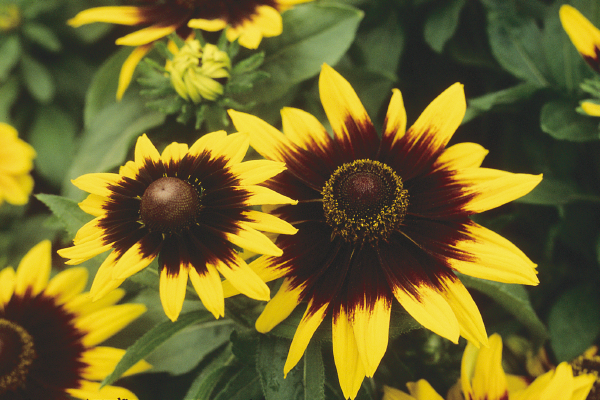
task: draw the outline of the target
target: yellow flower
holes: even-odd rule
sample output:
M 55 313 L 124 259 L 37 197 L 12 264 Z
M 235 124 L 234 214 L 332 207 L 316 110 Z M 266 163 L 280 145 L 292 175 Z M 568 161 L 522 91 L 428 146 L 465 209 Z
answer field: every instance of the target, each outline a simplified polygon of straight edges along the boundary
M 562 5 L 559 11 L 559 15 L 563 28 L 567 33 L 573 44 L 588 64 L 595 70 L 600 73 L 600 30 L 596 27 L 576 9 L 569 5 Z
M 18 138 L 18 134 L 15 128 L 5 123 L 0 123 L 0 205 L 5 200 L 9 203 L 16 205 L 23 205 L 27 203 L 34 186 L 33 178 L 30 176 L 30 172 L 33 168 L 33 160 L 36 155 L 35 151 L 29 144 Z
M 587 114 L 591 116 L 600 117 L 600 104 L 590 101 L 582 101 L 581 104 L 581 109 Z
M 169 73 L 172 85 L 179 95 L 184 99 L 199 103 L 204 99 L 214 101 L 224 92 L 223 84 L 218 80 L 230 77 L 231 62 L 226 52 L 222 51 L 216 46 L 209 43 L 202 47 L 199 41 L 194 39 L 188 39 L 180 50 L 177 46 L 168 46 L 173 51 L 174 55 L 173 59 L 167 62 L 166 69 Z
M 147 27 L 117 39 L 116 43 L 120 45 L 136 46 L 136 48 L 124 63 L 120 75 L 117 99 L 121 98 L 131 80 L 136 66 L 150 49 L 153 42 L 176 31 L 181 37 L 187 37 L 192 28 L 208 31 L 218 31 L 226 29 L 227 38 L 231 41 L 238 40 L 240 45 L 252 49 L 257 48 L 263 37 L 279 36 L 282 31 L 282 23 L 281 12 L 297 4 L 313 0 L 168 0 L 164 1 L 150 0 L 143 6 L 113 6 L 93 8 L 82 11 L 67 22 L 74 27 L 95 22 L 103 22 L 124 25 L 146 25 Z
M 50 280 L 51 266 L 51 245 L 49 241 L 43 241 L 31 249 L 23 258 L 16 271 L 10 266 L 0 272 L 0 398 L 62 400 L 70 396 L 81 399 L 115 398 L 138 399 L 132 392 L 124 388 L 113 386 L 100 387 L 100 382 L 113 370 L 124 354 L 125 350 L 97 345 L 117 333 L 146 311 L 145 306 L 140 304 L 127 304 L 115 305 L 124 295 L 124 291 L 118 290 L 93 303 L 88 293 L 82 293 L 87 281 L 88 276 L 86 268 L 71 268 L 59 273 Z M 148 363 L 142 360 L 125 373 L 138 373 L 151 367 Z
M 287 374 L 301 358 L 312 336 L 328 313 L 332 316 L 333 353 L 344 398 L 355 398 L 365 376 L 373 376 L 387 348 L 392 304 L 395 299 L 424 327 L 456 343 L 461 335 L 476 343 L 487 344 L 487 334 L 477 306 L 454 271 L 489 280 L 536 285 L 538 281 L 534 264 L 514 245 L 499 235 L 473 222 L 469 216 L 501 205 L 525 195 L 541 181 L 541 175 L 517 174 L 479 167 L 488 151 L 475 143 L 462 143 L 445 148 L 464 116 L 466 105 L 462 84 L 454 84 L 433 101 L 407 131 L 407 119 L 400 90 L 393 90 L 381 139 L 358 97 L 348 82 L 329 66 L 323 65 L 319 81 L 321 101 L 333 130 L 332 136 L 314 116 L 297 109 L 282 109 L 283 133 L 255 116 L 229 110 L 236 129 L 249 134 L 251 145 L 265 158 L 286 163 L 288 169 L 265 185 L 299 201 L 298 205 L 280 207 L 274 211 L 277 216 L 293 224 L 299 231 L 295 236 L 280 236 L 275 243 L 284 251 L 282 257 L 263 256 L 254 261 L 271 280 L 284 277 L 281 287 L 255 323 L 259 332 L 268 332 L 289 316 L 299 303 L 306 302 L 308 306 L 294 336 L 284 369 Z
M 505 374 L 501 364 L 502 360 L 502 339 L 497 333 L 489 337 L 489 347 L 477 348 L 471 341 L 467 345 L 462 360 L 460 381 L 464 398 L 471 400 L 585 400 L 596 379 L 595 375 L 589 374 L 574 376 L 572 367 L 566 362 L 559 364 L 557 368 L 540 376 L 528 386 L 524 378 Z M 422 380 L 416 383 L 408 382 L 409 395 L 397 389 L 385 387 L 383 400 L 433 400 L 442 399 L 426 381 Z
M 80 205 L 82 209 L 97 217 L 77 231 L 73 247 L 60 250 L 58 254 L 69 259 L 68 264 L 78 264 L 108 250 L 114 249 L 98 270 L 91 289 L 92 295 L 97 298 L 119 286 L 125 279 L 143 269 L 158 257 L 160 280 L 159 294 L 166 315 L 173 321 L 178 318 L 184 301 L 188 277 L 204 305 L 217 318 L 224 315 L 224 297 L 233 294 L 232 290 L 225 290 L 220 274 L 227 278 L 227 283 L 249 297 L 260 300 L 270 299 L 269 287 L 237 253 L 235 246 L 261 254 L 281 255 L 281 250 L 261 231 L 293 235 L 297 230 L 289 224 L 271 215 L 254 210 L 253 206 L 264 204 L 295 204 L 296 201 L 258 185 L 286 169 L 283 163 L 264 160 L 241 162 L 249 147 L 249 137 L 242 133 L 227 135 L 224 130 L 205 135 L 189 148 L 186 144 L 172 143 L 160 154 L 145 134 L 138 139 L 135 149 L 135 161 L 129 161 L 116 173 L 96 173 L 84 175 L 72 181 L 77 187 L 91 193 Z

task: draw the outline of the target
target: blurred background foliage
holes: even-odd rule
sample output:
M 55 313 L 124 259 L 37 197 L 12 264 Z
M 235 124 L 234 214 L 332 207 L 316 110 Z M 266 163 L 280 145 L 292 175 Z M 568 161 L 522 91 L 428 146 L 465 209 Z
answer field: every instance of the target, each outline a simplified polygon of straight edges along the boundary
M 569 3 L 600 27 L 600 3 L 596 0 L 316 0 L 283 13 L 284 34 L 263 40 L 259 48 L 262 61 L 259 68 L 270 77 L 235 96 L 236 102 L 277 127 L 282 106 L 294 106 L 310 112 L 327 124 L 318 96 L 317 77 L 323 62 L 333 65 L 352 84 L 378 128 L 382 126 L 392 87 L 401 88 L 410 125 L 433 98 L 456 81 L 463 82 L 468 102 L 467 116 L 451 143 L 473 141 L 490 150 L 483 166 L 521 173 L 544 174 L 544 180 L 533 192 L 517 201 L 477 216 L 476 220 L 513 242 L 538 264 L 540 285 L 531 289 L 462 277 L 480 308 L 489 333 L 498 332 L 506 338 L 517 335 L 505 351 L 520 361 L 544 348 L 551 363 L 571 360 L 599 339 L 600 326 L 600 120 L 575 111 L 584 96 L 580 84 L 596 75 L 574 48 L 558 20 L 559 5 Z M 140 94 L 139 71 L 120 103 L 115 98 L 119 68 L 132 49 L 115 47 L 114 40 L 130 30 L 105 24 L 94 24 L 73 30 L 65 21 L 81 10 L 95 6 L 119 4 L 108 0 L 0 0 L 0 13 L 15 5 L 19 11 L 15 25 L 0 33 L 0 121 L 11 123 L 36 150 L 34 195 L 26 208 L 4 204 L 0 209 L 0 266 L 15 265 L 25 252 L 41 239 L 52 238 L 57 248 L 68 244 L 79 227 L 91 218 L 75 205 L 84 195 L 69 182 L 82 173 L 112 171 L 131 157 L 134 140 L 144 131 L 161 147 L 173 141 L 191 143 L 210 129 L 233 129 L 220 119 L 200 126 L 145 104 L 150 100 Z M 120 380 L 143 399 L 209 398 L 214 399 L 341 399 L 329 343 L 313 340 L 302 360 L 284 381 L 281 373 L 294 328 L 301 315 L 294 315 L 269 337 L 253 331 L 253 319 L 262 305 L 249 300 L 233 298 L 227 301 L 227 320 L 209 320 L 195 294 L 191 293 L 176 324 L 167 323 L 158 300 L 156 270 L 146 269 L 124 284 L 130 299 L 147 303 L 150 311 L 137 323 L 110 340 L 122 348 L 140 340 L 129 350 L 130 363 L 143 356 L 156 367 L 152 372 Z M 426 377 L 441 394 L 457 381 L 464 342 L 457 346 L 416 327 L 401 310 L 395 310 L 395 337 L 374 378 L 365 381 L 357 399 L 379 399 L 381 384 L 404 388 L 404 383 Z M 85 263 L 94 273 L 101 261 L 96 258 Z M 242 47 L 239 60 L 255 54 Z M 527 373 L 521 361 L 512 372 Z M 54 266 L 65 268 L 58 256 Z M 149 58 L 161 60 L 155 51 Z

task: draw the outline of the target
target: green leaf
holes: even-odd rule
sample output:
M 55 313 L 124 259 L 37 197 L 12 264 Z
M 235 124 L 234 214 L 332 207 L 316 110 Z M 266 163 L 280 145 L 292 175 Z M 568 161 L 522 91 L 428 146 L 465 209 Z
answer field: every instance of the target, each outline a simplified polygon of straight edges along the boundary
M 19 94 L 20 85 L 16 76 L 12 76 L 5 82 L 0 86 L 0 122 L 10 122 L 10 117 L 11 109 L 17 98 Z
M 47 103 L 51 101 L 55 93 L 55 87 L 52 76 L 45 66 L 26 54 L 22 54 L 20 66 L 25 85 L 32 96 L 41 103 Z
M 96 73 L 88 89 L 84 110 L 84 123 L 86 127 L 90 124 L 97 114 L 116 101 L 116 93 L 118 85 L 119 74 L 123 63 L 133 50 L 131 47 L 123 47 L 105 61 Z
M 536 85 L 526 82 L 525 82 L 506 89 L 484 95 L 476 98 L 468 99 L 467 103 L 468 107 L 465 116 L 463 120 L 463 124 L 488 111 L 500 106 L 507 106 L 528 99 L 539 89 Z
M 531 304 L 526 290 L 522 285 L 514 284 L 509 284 L 481 279 L 458 273 L 457 274 L 461 281 L 466 287 L 478 290 L 490 297 L 510 313 L 522 324 L 529 330 L 533 337 L 537 338 L 540 342 L 548 336 L 545 326 L 538 317 Z
M 264 41 L 265 58 L 262 69 L 270 74 L 272 78 L 260 85 L 260 90 L 253 91 L 250 96 L 252 101 L 261 102 L 271 101 L 284 95 L 290 88 L 299 83 L 318 74 L 323 63 L 334 65 L 347 50 L 354 39 L 357 27 L 363 16 L 363 12 L 354 8 L 334 3 L 315 3 L 304 4 L 287 11 L 282 15 L 284 29 L 282 35 Z
M 541 114 L 541 129 L 555 139 L 566 140 L 576 142 L 581 142 L 597 140 L 600 138 L 600 134 L 596 120 L 590 116 L 582 115 L 576 112 L 577 103 L 565 100 L 554 100 L 547 103 L 542 107 Z
M 460 13 L 467 0 L 450 0 L 441 3 L 441 5 L 437 7 L 429 14 L 425 23 L 424 32 L 424 38 L 431 48 L 441 54 L 445 44 L 454 34 L 458 25 Z
M 74 139 L 77 129 L 76 124 L 68 114 L 55 106 L 44 106 L 39 108 L 29 132 L 29 140 L 31 145 L 36 149 L 37 155 L 35 162 L 36 169 L 44 178 L 57 187 L 59 188 L 69 167 L 74 153 L 75 147 Z
M 544 178 L 531 192 L 515 201 L 521 203 L 543 205 L 549 205 L 558 206 L 567 204 L 575 201 L 588 199 L 591 197 L 582 194 L 574 182 L 560 180 L 549 178 Z M 600 197 L 595 196 L 596 201 L 600 200 Z
M 325 400 L 325 395 L 324 388 L 325 382 L 324 367 L 321 349 L 321 343 L 313 341 L 307 347 L 303 356 L 304 364 L 303 376 L 304 390 L 304 400 Z
M 5 81 L 8 76 L 15 65 L 16 65 L 20 58 L 21 52 L 21 46 L 18 35 L 10 35 L 3 40 L 0 45 L 0 54 L 2 54 L 2 57 L 0 57 L 0 82 Z
M 288 373 L 286 378 L 284 378 L 283 370 L 291 342 L 290 340 L 276 337 L 271 335 L 261 335 L 258 347 L 256 368 L 259 374 L 263 392 L 266 400 L 292 399 L 300 399 L 304 398 L 303 377 L 303 370 L 299 363 Z
M 214 317 L 208 312 L 202 310 L 181 314 L 176 322 L 166 321 L 157 325 L 141 337 L 131 346 L 127 350 L 123 357 L 116 366 L 114 371 L 106 377 L 101 386 L 110 385 L 126 371 L 138 362 L 146 357 L 162 344 L 179 332 L 191 325 L 204 323 L 208 322 L 213 323 Z
M 600 332 L 600 297 L 595 283 L 586 283 L 567 290 L 560 295 L 550 311 L 548 318 L 548 325 L 550 337 L 550 343 L 558 361 L 570 361 L 591 346 Z
M 140 98 L 127 97 L 119 103 L 113 102 L 103 109 L 98 111 L 89 123 L 82 136 L 80 146 L 71 166 L 63 182 L 63 192 L 67 197 L 76 198 L 81 198 L 81 191 L 77 189 L 70 183 L 70 179 L 76 178 L 86 173 L 99 172 L 106 172 L 123 164 L 135 138 L 151 128 L 161 125 L 165 119 L 165 115 L 159 112 L 150 111 L 145 108 Z
M 218 383 L 223 381 L 223 378 L 231 372 L 233 372 L 235 367 L 231 365 L 235 358 L 231 353 L 231 347 L 227 346 L 207 365 L 203 368 L 201 373 L 195 378 L 184 398 L 187 399 L 209 399 L 211 394 L 215 389 Z
M 61 50 L 62 46 L 60 41 L 53 31 L 44 25 L 36 22 L 29 22 L 23 25 L 22 30 L 23 35 L 31 41 L 39 45 L 45 49 L 52 52 L 57 52 Z
M 45 204 L 60 221 L 69 235 L 73 238 L 81 227 L 88 222 L 94 217 L 81 210 L 76 201 L 59 196 L 48 194 L 36 194 L 36 198 Z
M 254 366 L 246 365 L 230 378 L 220 392 L 215 396 L 214 400 L 255 400 L 262 397 L 262 392 L 259 378 Z

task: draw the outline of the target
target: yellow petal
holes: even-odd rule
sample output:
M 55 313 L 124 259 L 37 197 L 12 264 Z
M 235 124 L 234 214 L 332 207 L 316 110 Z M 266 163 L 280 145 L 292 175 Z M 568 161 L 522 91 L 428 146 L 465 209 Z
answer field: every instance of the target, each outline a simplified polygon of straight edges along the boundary
M 489 210 L 519 198 L 533 190 L 542 181 L 542 175 L 519 174 L 515 174 L 503 171 L 483 168 L 469 168 L 458 171 L 453 175 L 452 180 L 462 186 L 464 195 L 474 196 L 465 207 L 466 211 L 477 213 Z
M 471 239 L 458 242 L 455 246 L 459 250 L 471 255 L 471 260 L 461 260 L 449 258 L 447 260 L 451 267 L 457 271 L 467 275 L 499 282 L 536 285 L 540 282 L 537 277 L 536 266 L 530 259 L 511 242 L 494 232 L 477 224 L 473 223 L 466 227 L 466 232 Z
M 219 130 L 211 133 L 206 134 L 198 139 L 189 149 L 188 153 L 193 156 L 199 156 L 205 152 L 211 155 L 218 149 L 222 147 L 227 137 L 227 133 L 223 130 Z
M 46 295 L 56 297 L 56 304 L 63 304 L 69 301 L 84 290 L 88 279 L 88 272 L 86 268 L 81 267 L 79 268 L 69 268 L 59 273 L 51 279 L 46 288 L 45 293 Z
M 115 41 L 116 45 L 134 46 L 138 46 L 150 44 L 155 41 L 169 35 L 178 28 L 178 24 L 171 25 L 165 26 L 154 25 L 134 32 L 124 36 Z
M 596 381 L 596 376 L 593 374 L 583 374 L 573 378 L 573 392 L 572 396 L 570 400 L 586 400 L 590 392 Z
M 227 136 L 224 147 L 220 149 L 220 154 L 224 156 L 229 159 L 226 165 L 228 167 L 238 164 L 242 161 L 246 154 L 249 147 L 250 140 L 248 134 L 239 132 Z
M 125 291 L 122 289 L 113 289 L 111 292 L 95 301 L 92 301 L 92 297 L 90 293 L 86 292 L 78 295 L 63 306 L 67 310 L 80 316 L 87 315 L 106 307 L 111 306 L 119 302 L 125 295 Z
M 114 369 L 125 353 L 125 350 L 111 347 L 97 346 L 83 352 L 81 355 L 80 361 L 88 366 L 83 370 L 82 375 L 83 379 L 101 381 L 109 375 Z M 137 373 L 145 371 L 151 368 L 150 364 L 143 360 L 141 360 L 125 372 L 123 376 L 131 375 Z
M 358 351 L 355 335 L 347 315 L 345 311 L 341 308 L 339 314 L 335 316 L 332 322 L 332 339 L 334 360 L 336 367 L 341 388 L 345 399 L 354 399 L 356 396 L 365 376 L 365 370 Z
M 159 292 L 164 311 L 168 318 L 172 321 L 176 321 L 181 311 L 185 297 L 188 277 L 188 268 L 180 266 L 178 273 L 174 275 L 170 275 L 167 271 L 167 268 L 162 268 L 160 276 Z
M 79 318 L 75 321 L 75 327 L 86 334 L 81 340 L 83 345 L 87 347 L 92 347 L 102 342 L 120 331 L 141 315 L 146 311 L 146 306 L 142 304 L 122 304 L 101 309 L 95 312 Z
M 135 152 L 134 156 L 136 165 L 138 169 L 142 168 L 147 160 L 155 163 L 159 163 L 160 159 L 160 155 L 156 148 L 148 138 L 146 134 L 142 134 L 137 140 L 135 148 Z
M 90 294 L 95 302 L 96 301 L 114 290 L 114 289 L 118 288 L 125 279 L 113 279 L 113 268 L 117 261 L 118 252 L 112 251 L 99 267 L 94 279 L 90 290 Z
M 283 135 L 280 131 L 261 119 L 252 115 L 228 109 L 228 113 L 235 127 L 238 131 L 248 133 L 250 137 L 250 145 L 261 155 L 269 160 L 284 161 L 283 157 L 286 152 L 286 149 L 293 145 L 288 138 Z
M 262 186 L 257 186 L 251 185 L 249 186 L 239 186 L 240 188 L 245 190 L 251 193 L 250 198 L 246 201 L 246 205 L 250 206 L 257 205 L 271 205 L 292 204 L 294 205 L 298 203 L 298 201 L 278 193 L 272 190 Z
M 205 265 L 206 272 L 200 276 L 194 267 L 190 267 L 189 272 L 189 277 L 193 286 L 206 309 L 212 313 L 215 318 L 223 317 L 225 311 L 224 302 L 223 287 L 220 275 L 215 267 L 209 264 Z
M 419 400 L 397 389 L 384 385 L 383 388 L 383 396 L 382 400 Z
M 343 142 L 352 142 L 353 140 L 347 124 L 350 119 L 359 126 L 373 125 L 367 113 L 350 83 L 332 68 L 326 64 L 323 64 L 319 80 L 319 88 L 320 96 L 323 107 L 330 122 L 335 136 Z
M 433 168 L 436 169 L 443 169 L 454 170 L 466 168 L 479 168 L 489 151 L 480 145 L 475 143 L 464 142 L 462 143 L 456 144 L 445 149 L 435 162 Z
M 324 318 L 327 310 L 328 304 L 326 304 L 313 313 L 309 313 L 313 301 L 311 300 L 297 328 L 292 341 L 284 367 L 284 377 L 297 364 L 302 357 L 314 333 Z
M 107 197 L 114 193 L 109 188 L 109 186 L 118 184 L 121 180 L 120 175 L 111 173 L 92 173 L 83 175 L 71 181 L 74 185 L 80 189 L 100 196 Z
M 81 399 L 115 399 L 138 400 L 137 396 L 127 389 L 120 387 L 107 385 L 100 388 L 101 384 L 98 382 L 92 382 L 85 380 L 79 380 L 77 389 L 72 388 L 64 389 L 68 394 L 74 397 Z
M 119 168 L 119 173 L 120 175 L 128 177 L 132 179 L 135 179 L 139 171 L 134 161 L 127 161 L 124 165 Z
M 426 142 L 428 148 L 435 150 L 444 148 L 453 135 L 456 130 L 461 123 L 466 111 L 466 102 L 463 87 L 461 83 L 455 83 L 447 89 L 429 104 L 413 125 L 411 126 L 406 134 L 409 146 L 413 146 L 419 142 Z
M 299 109 L 288 107 L 284 107 L 281 111 L 283 130 L 285 136 L 293 143 L 297 146 L 306 150 L 310 150 L 315 147 L 323 149 L 332 141 L 328 133 L 321 123 L 311 114 Z
M 107 7 L 99 7 L 87 9 L 80 12 L 74 17 L 67 21 L 68 24 L 74 27 L 78 27 L 87 24 L 97 22 L 101 22 L 125 25 L 136 25 L 144 22 L 142 11 L 144 10 L 139 7 L 131 6 L 109 6 Z
M 171 162 L 179 162 L 187 154 L 188 150 L 188 144 L 174 142 L 166 146 L 161 155 L 161 159 L 163 163 L 168 164 Z
M 600 60 L 598 60 L 598 51 L 600 51 L 600 30 L 596 27 L 576 9 L 569 5 L 562 5 L 559 11 L 559 16 L 562 24 L 573 44 L 581 55 L 585 57 L 588 62 L 595 64 L 595 70 L 600 69 Z
M 412 396 L 414 396 L 416 400 L 443 400 L 443 397 L 438 394 L 426 380 L 422 379 L 416 382 L 408 382 L 407 387 Z M 491 398 L 487 400 L 492 400 Z
M 141 244 L 138 242 L 128 249 L 115 264 L 112 270 L 112 279 L 125 279 L 142 270 L 152 262 L 156 256 L 154 253 L 147 256 L 144 256 L 141 250 Z
M 267 301 L 270 299 L 270 289 L 250 267 L 239 256 L 234 256 L 233 260 L 229 261 L 227 264 L 220 261 L 215 265 L 218 271 L 236 288 L 245 295 L 253 299 Z
M 500 400 L 508 397 L 508 393 L 506 377 L 502 367 L 502 338 L 497 334 L 493 334 L 489 339 L 489 348 L 483 347 L 479 349 L 475 368 L 471 383 L 474 395 L 473 398 L 480 399 L 486 398 L 492 400 Z M 546 397 L 549 399 L 554 397 Z
M 244 217 L 248 218 L 250 221 L 244 223 L 254 229 L 267 232 L 291 235 L 295 234 L 298 230 L 292 226 L 292 225 L 273 215 L 253 210 L 243 211 Z
M 10 300 L 13 294 L 16 281 L 16 273 L 12 267 L 6 267 L 0 271 L 0 309 Z
M 275 256 L 281 256 L 283 253 L 266 235 L 252 228 L 248 223 L 238 222 L 240 230 L 234 234 L 235 233 L 225 233 L 227 240 L 237 246 L 259 254 L 263 254 Z
M 461 365 L 461 372 L 460 381 L 463 393 L 466 398 L 473 398 L 473 389 L 471 384 L 477 365 L 477 359 L 479 352 L 479 348 L 472 343 L 473 342 L 468 342 L 462 356 Z
M 600 117 L 600 104 L 588 101 L 584 101 L 582 102 L 581 103 L 581 107 L 585 113 L 591 116 L 598 117 Z
M 465 337 L 468 341 L 473 343 L 478 347 L 482 344 L 487 347 L 488 342 L 488 338 L 482 318 L 478 308 L 468 291 L 458 279 L 446 279 L 444 283 L 446 290 L 442 291 L 441 294 L 450 306 L 456 317 L 459 323 L 461 336 Z
M 389 104 L 384 123 L 384 129 L 383 138 L 385 139 L 389 137 L 392 145 L 399 139 L 404 136 L 406 130 L 407 118 L 402 96 L 400 89 L 392 89 L 393 94 Z
M 191 28 L 214 32 L 222 30 L 227 26 L 227 21 L 220 19 L 209 20 L 205 19 L 192 19 L 188 22 L 188 26 Z
M 24 295 L 29 290 L 31 290 L 31 295 L 34 296 L 40 293 L 47 285 L 51 270 L 51 241 L 45 240 L 32 247 L 22 259 L 16 271 L 14 294 L 19 295 Z
M 230 172 L 240 180 L 240 185 L 246 186 L 247 185 L 254 185 L 265 181 L 277 175 L 286 169 L 285 167 L 285 163 L 266 160 L 252 160 L 230 166 Z
M 126 59 L 123 64 L 120 71 L 116 96 L 117 101 L 121 100 L 133 77 L 134 72 L 136 68 L 139 63 L 148 52 L 152 49 L 153 45 L 152 43 L 138 46 L 134 49 Z
M 249 268 L 264 282 L 269 282 L 282 277 L 287 274 L 289 268 L 282 267 L 281 265 L 277 265 L 274 258 L 270 256 L 260 256 L 249 264 Z M 226 279 L 223 283 L 223 293 L 225 298 L 238 294 L 241 292 Z
M 426 328 L 441 336 L 446 338 L 455 343 L 458 343 L 460 332 L 459 324 L 454 314 L 447 301 L 435 290 L 426 285 L 422 285 L 416 289 L 420 297 L 416 299 L 401 288 L 394 288 L 394 294 L 400 303 L 414 319 Z
M 78 203 L 79 206 L 83 211 L 96 217 L 103 216 L 105 215 L 106 211 L 104 208 L 107 198 L 105 197 L 93 194 L 89 194 L 82 202 Z
M 267 304 L 255 323 L 256 331 L 263 333 L 267 333 L 288 317 L 299 303 L 303 287 L 292 288 L 290 284 L 292 280 L 286 279 L 283 282 L 277 293 Z
M 0 175 L 0 201 L 5 200 L 9 203 L 15 205 L 26 205 L 34 185 L 33 177 L 27 174 L 24 175 L 12 176 Z
M 371 309 L 371 303 L 367 306 L 362 305 L 353 311 L 352 326 L 360 359 L 364 368 L 364 374 L 368 377 L 372 377 L 376 370 L 387 349 L 389 334 L 389 328 L 391 309 L 391 301 L 382 297 L 377 299 Z

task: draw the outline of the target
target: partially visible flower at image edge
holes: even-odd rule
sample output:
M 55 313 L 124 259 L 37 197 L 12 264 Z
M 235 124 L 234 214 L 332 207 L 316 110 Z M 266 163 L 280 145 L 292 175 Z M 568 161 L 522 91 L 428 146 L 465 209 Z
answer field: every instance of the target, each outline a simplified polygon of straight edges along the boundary
M 596 27 L 584 16 L 575 8 L 566 4 L 560 7 L 559 16 L 563 27 L 573 44 L 584 59 L 596 72 L 600 73 L 600 30 Z
M 594 384 L 596 377 L 592 374 L 585 374 L 574 377 L 573 368 L 566 362 L 559 364 L 556 368 L 538 377 L 530 384 L 522 377 L 506 374 L 502 367 L 502 340 L 499 334 L 493 334 L 489 339 L 489 348 L 478 348 L 472 343 L 468 343 L 462 358 L 460 381 L 464 398 L 473 400 L 585 400 Z M 444 399 L 431 386 L 426 380 L 421 379 L 417 382 L 410 382 L 406 384 L 410 395 L 400 390 L 384 385 L 384 395 L 382 400 L 440 400 Z
M 0 123 L 0 205 L 5 200 L 9 203 L 15 205 L 22 205 L 26 204 L 33 189 L 34 181 L 29 172 L 33 169 L 33 160 L 36 156 L 36 153 L 32 146 L 18 138 L 17 130 L 13 127 L 5 123 Z
M 136 47 L 122 66 L 117 93 L 117 100 L 122 97 L 131 80 L 136 66 L 151 49 L 153 42 L 175 32 L 183 38 L 187 37 L 193 28 L 208 31 L 218 31 L 226 29 L 227 38 L 231 41 L 238 40 L 240 45 L 252 49 L 257 48 L 263 37 L 279 36 L 283 30 L 281 13 L 297 4 L 314 0 L 169 0 L 163 1 L 149 0 L 150 5 L 138 6 L 110 6 L 93 8 L 82 11 L 67 22 L 72 26 L 76 27 L 95 22 L 101 22 L 132 26 L 143 25 L 148 26 L 118 39 L 115 44 Z
M 129 389 L 115 386 L 100 387 L 100 382 L 111 373 L 124 354 L 125 350 L 97 345 L 120 331 L 147 310 L 143 304 L 128 304 L 114 305 L 126 294 L 120 289 L 93 303 L 88 293 L 83 292 L 87 282 L 88 273 L 86 268 L 73 268 L 62 271 L 49 280 L 51 269 L 51 245 L 49 241 L 44 241 L 36 245 L 23 257 L 16 271 L 10 266 L 0 271 L 0 398 L 20 400 L 32 399 L 63 400 L 68 395 L 80 399 L 115 398 L 138 399 Z M 124 374 L 128 375 L 144 371 L 152 366 L 141 360 Z
M 94 299 L 101 297 L 120 285 L 128 277 L 142 270 L 158 257 L 159 271 L 159 294 L 166 315 L 175 322 L 181 312 L 186 292 L 188 277 L 204 305 L 216 318 L 224 315 L 224 297 L 240 292 L 249 297 L 260 300 L 269 300 L 271 290 L 236 251 L 235 246 L 260 254 L 281 255 L 281 250 L 261 231 L 279 234 L 294 234 L 297 230 L 289 224 L 271 215 L 252 209 L 253 206 L 268 204 L 296 204 L 295 200 L 258 185 L 285 170 L 284 163 L 264 160 L 242 162 L 249 147 L 249 135 L 242 133 L 227 135 L 224 130 L 203 135 L 190 148 L 185 144 L 173 142 L 160 154 L 145 134 L 138 138 L 135 148 L 135 160 L 127 162 L 118 173 L 94 173 L 84 175 L 72 181 L 77 187 L 91 193 L 80 205 L 83 210 L 97 217 L 78 230 L 72 247 L 59 250 L 59 255 L 69 259 L 66 264 L 78 264 L 108 250 L 113 250 L 99 268 L 91 288 Z M 220 273 L 228 280 L 222 284 Z
M 215 45 L 208 43 L 203 46 L 195 39 L 188 39 L 180 49 L 171 41 L 168 47 L 173 55 L 173 60 L 167 60 L 165 68 L 170 76 L 171 83 L 176 92 L 184 99 L 199 104 L 203 99 L 214 101 L 224 92 L 224 85 L 219 81 L 230 77 L 231 62 L 226 52 L 222 51 Z
M 323 65 L 319 80 L 320 98 L 333 130 L 333 138 L 313 115 L 297 109 L 282 109 L 283 133 L 255 116 L 231 110 L 230 115 L 237 131 L 250 133 L 252 147 L 265 158 L 285 162 L 288 169 L 264 185 L 299 201 L 297 206 L 281 206 L 272 212 L 299 229 L 295 236 L 278 236 L 276 243 L 284 252 L 281 257 L 263 256 L 254 261 L 268 280 L 284 277 L 281 287 L 256 321 L 257 331 L 268 332 L 289 316 L 300 302 L 309 302 L 294 336 L 284 368 L 285 375 L 298 363 L 314 333 L 328 313 L 332 315 L 333 354 L 344 398 L 355 398 L 365 376 L 373 376 L 387 348 L 392 304 L 394 298 L 424 327 L 456 343 L 461 335 L 473 342 L 487 344 L 487 335 L 477 305 L 453 271 L 493 281 L 538 285 L 535 265 L 514 245 L 499 235 L 473 222 L 468 216 L 503 205 L 528 193 L 542 180 L 541 175 L 517 174 L 479 167 L 488 151 L 475 143 L 462 143 L 444 148 L 465 116 L 466 103 L 462 85 L 455 83 L 429 105 L 410 129 L 406 130 L 406 116 L 400 91 L 395 88 L 389 105 L 382 137 L 378 136 L 370 119 L 351 85 L 328 65 Z

